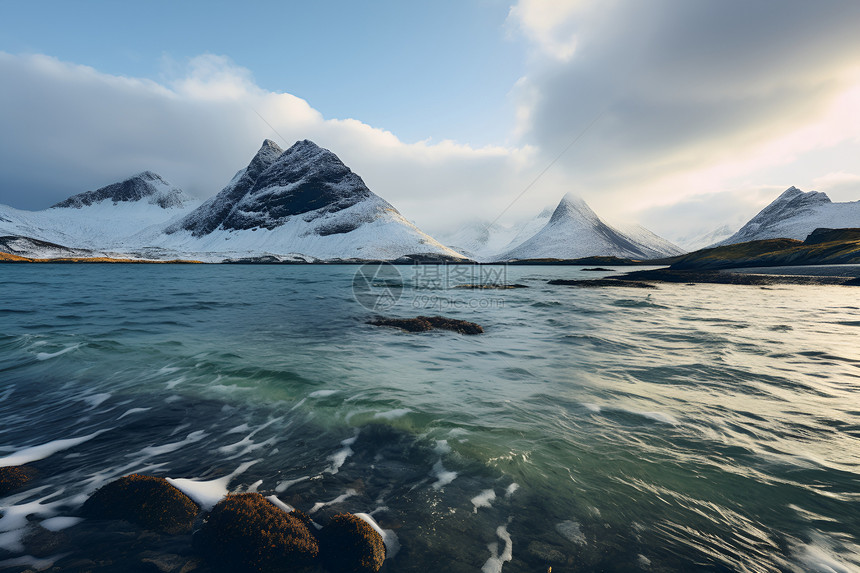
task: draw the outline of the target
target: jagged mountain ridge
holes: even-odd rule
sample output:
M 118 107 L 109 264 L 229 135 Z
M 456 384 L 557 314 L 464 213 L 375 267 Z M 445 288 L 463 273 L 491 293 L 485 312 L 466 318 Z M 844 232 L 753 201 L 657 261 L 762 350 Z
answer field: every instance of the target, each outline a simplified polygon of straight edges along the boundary
M 79 209 L 109 200 L 115 204 L 122 202 L 130 203 L 146 199 L 149 204 L 157 205 L 163 209 L 168 209 L 182 206 L 192 201 L 182 190 L 169 184 L 157 174 L 150 171 L 144 171 L 125 180 L 91 191 L 75 195 L 52 206 L 52 208 L 72 208 Z
M 99 189 L 75 195 L 47 209 L 39 211 L 26 211 L 0 205 L 0 235 L 24 237 L 55 244 L 71 249 L 82 249 L 94 251 L 109 251 L 121 247 L 124 238 L 151 228 L 160 228 L 166 223 L 183 216 L 198 206 L 200 202 L 154 173 L 147 171 Z
M 772 238 L 786 238 L 803 240 L 817 228 L 843 228 L 860 227 L 860 201 L 836 203 L 832 202 L 826 193 L 813 191 L 804 192 L 793 186 L 785 191 L 731 236 L 713 245 L 719 246 Z
M 225 188 L 215 196 L 206 201 L 196 210 L 175 224 L 168 227 L 165 231 L 169 234 L 182 230 L 190 231 L 193 236 L 200 237 L 212 232 L 228 218 L 233 211 L 237 203 L 251 191 L 262 173 L 268 169 L 284 151 L 273 141 L 266 139 L 248 166 L 239 171 Z
M 196 210 L 160 232 L 133 237 L 131 241 L 187 253 L 226 253 L 231 258 L 245 258 L 258 255 L 298 255 L 320 259 L 354 258 L 365 259 L 393 259 L 408 255 L 433 255 L 461 259 L 462 255 L 444 246 L 409 222 L 389 203 L 372 192 L 361 179 L 333 153 L 308 140 L 299 141 L 284 152 L 268 139 L 245 169 L 239 171 L 223 190 Z
M 571 259 L 595 256 L 613 256 L 621 258 L 648 259 L 677 255 L 683 252 L 680 248 L 640 226 L 622 230 L 606 223 L 580 198 L 569 193 L 562 198 L 546 225 L 530 238 L 497 256 L 497 261 L 548 258 Z

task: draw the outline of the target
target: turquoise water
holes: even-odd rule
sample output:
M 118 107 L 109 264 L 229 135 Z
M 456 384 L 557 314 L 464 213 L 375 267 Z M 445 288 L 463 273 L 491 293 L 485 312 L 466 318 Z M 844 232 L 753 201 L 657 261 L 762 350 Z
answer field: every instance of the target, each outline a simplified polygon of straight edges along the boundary
M 0 567 L 25 568 L 21 563 L 66 568 L 100 548 L 94 523 L 56 520 L 74 515 L 87 494 L 113 478 L 135 472 L 207 481 L 228 476 L 230 491 L 259 491 L 304 510 L 321 523 L 337 511 L 369 512 L 400 548 L 389 552 L 384 571 L 631 571 L 860 571 L 860 294 L 850 287 L 762 287 L 663 285 L 656 289 L 582 289 L 546 285 L 551 278 L 599 278 L 576 267 L 512 267 L 495 271 L 531 288 L 512 290 L 465 290 L 446 287 L 473 280 L 458 269 L 399 267 L 400 282 L 385 299 L 376 313 L 355 300 L 355 266 L 2 265 L 0 274 L 0 459 L 30 456 L 39 476 L 25 489 L 0 500 Z M 366 324 L 377 315 L 406 317 L 436 313 L 477 322 L 486 329 L 479 337 L 443 332 L 412 334 Z M 105 570 L 130 570 L 136 555 L 117 545 Z M 45 528 L 61 528 L 64 543 L 45 543 Z

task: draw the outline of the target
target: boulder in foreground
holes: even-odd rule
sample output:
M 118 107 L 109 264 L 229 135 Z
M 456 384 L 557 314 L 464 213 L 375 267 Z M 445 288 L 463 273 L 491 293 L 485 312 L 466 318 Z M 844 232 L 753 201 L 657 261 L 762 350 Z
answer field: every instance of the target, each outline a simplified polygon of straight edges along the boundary
M 132 474 L 114 481 L 97 490 L 83 505 L 82 514 L 86 517 L 101 519 L 122 519 L 149 529 L 167 533 L 178 533 L 190 531 L 193 522 L 199 510 L 198 506 L 188 497 L 162 478 L 137 474 Z
M 319 544 L 307 527 L 304 515 L 287 513 L 275 506 L 258 493 L 229 494 L 215 506 L 196 537 L 195 544 L 209 563 L 218 571 L 267 573 L 300 571 L 313 565 L 319 553 Z
M 333 516 L 329 524 L 324 527 L 320 533 L 321 555 L 323 564 L 329 573 L 374 573 L 379 570 L 386 556 L 386 551 L 382 537 L 372 526 L 358 516 L 351 514 L 339 514 Z

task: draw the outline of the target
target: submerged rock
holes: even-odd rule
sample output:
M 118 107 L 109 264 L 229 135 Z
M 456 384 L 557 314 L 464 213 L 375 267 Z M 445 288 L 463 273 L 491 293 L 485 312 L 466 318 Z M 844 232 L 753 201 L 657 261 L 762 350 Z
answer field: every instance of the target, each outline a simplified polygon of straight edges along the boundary
M 122 519 L 150 529 L 167 533 L 177 533 L 189 531 L 199 509 L 193 501 L 162 478 L 135 474 L 131 474 L 110 483 L 97 490 L 83 505 L 82 512 L 84 516 L 99 519 Z
M 386 551 L 382 536 L 368 523 L 356 515 L 350 514 L 339 514 L 332 517 L 331 521 L 320 531 L 321 559 L 326 569 L 332 573 L 374 573 L 379 570 L 386 556 Z
M 423 332 L 438 329 L 451 330 L 462 334 L 466 334 L 470 335 L 484 333 L 483 328 L 478 324 L 466 321 L 439 316 L 428 317 L 424 316 L 420 316 L 410 319 L 379 318 L 369 322 L 369 324 L 377 326 L 389 326 L 399 328 L 408 332 Z
M 0 496 L 5 495 L 21 487 L 31 480 L 35 474 L 35 470 L 27 466 L 8 466 L 6 467 L 0 467 Z
M 306 516 L 297 512 L 289 514 L 275 506 L 258 493 L 230 494 L 215 506 L 197 535 L 194 543 L 209 563 L 219 571 L 278 572 L 298 571 L 313 565 L 319 553 L 319 545 L 305 523 Z

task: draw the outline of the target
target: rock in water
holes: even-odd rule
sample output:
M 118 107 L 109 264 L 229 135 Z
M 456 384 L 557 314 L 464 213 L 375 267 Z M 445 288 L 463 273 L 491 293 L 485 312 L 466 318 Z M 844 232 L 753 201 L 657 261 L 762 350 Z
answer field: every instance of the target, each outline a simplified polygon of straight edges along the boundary
M 0 467 L 0 496 L 7 494 L 21 487 L 31 480 L 35 474 L 35 470 L 27 466 L 8 466 L 6 467 Z
M 320 531 L 321 558 L 326 569 L 332 573 L 374 573 L 380 569 L 385 558 L 386 551 L 382 537 L 370 524 L 353 514 L 338 514 Z
M 242 571 L 268 573 L 299 571 L 313 565 L 319 553 L 319 545 L 309 530 L 302 515 L 287 513 L 276 507 L 258 493 L 230 494 L 215 506 L 196 537 L 195 544 L 208 562 L 217 570 L 235 572 Z
M 128 521 L 150 529 L 167 533 L 177 533 L 189 531 L 199 509 L 195 503 L 163 478 L 135 474 L 131 474 L 110 483 L 97 490 L 83 505 L 82 512 L 83 516 L 99 519 L 119 519 Z
M 466 321 L 439 316 L 430 317 L 424 316 L 419 316 L 412 319 L 403 319 L 379 318 L 369 322 L 369 324 L 377 326 L 389 326 L 399 328 L 408 332 L 423 332 L 437 329 L 451 330 L 463 334 L 467 334 L 471 335 L 483 333 L 483 328 L 478 324 Z

